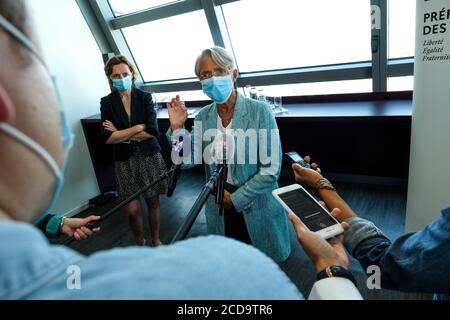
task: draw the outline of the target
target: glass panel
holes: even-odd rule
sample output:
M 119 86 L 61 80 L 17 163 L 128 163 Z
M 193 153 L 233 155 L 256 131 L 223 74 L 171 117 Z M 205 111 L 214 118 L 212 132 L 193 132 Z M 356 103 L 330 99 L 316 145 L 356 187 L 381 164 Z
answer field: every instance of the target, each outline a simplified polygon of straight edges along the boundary
M 388 78 L 388 91 L 408 91 L 413 90 L 414 82 L 414 77 L 412 76 L 406 76 L 404 77 L 392 77 Z
M 122 29 L 124 35 L 140 71 L 143 77 L 145 82 L 154 81 L 195 77 L 194 67 L 196 59 L 203 49 L 213 46 L 213 41 L 209 29 L 205 15 L 203 11 L 196 11 L 186 14 L 180 15 L 165 19 L 158 20 Z
M 266 96 L 298 96 L 319 95 L 334 94 L 357 93 L 372 92 L 372 79 L 364 79 L 362 80 L 332 81 L 327 82 L 307 83 L 283 85 L 262 86 L 256 88 L 259 93 L 261 89 Z M 248 91 L 248 88 L 244 89 Z
M 389 16 L 389 27 L 388 31 L 389 43 L 389 59 L 408 57 L 413 57 L 415 54 L 415 29 L 416 9 L 416 5 L 415 1 L 407 0 L 390 0 L 388 4 Z
M 370 1 L 366 0 L 348 0 L 344 1 L 328 0 L 285 0 L 281 1 L 265 0 L 243 0 L 222 5 L 240 72 L 246 72 L 334 64 L 365 61 L 371 60 L 371 50 L 370 46 L 371 32 Z
M 317 95 L 336 94 L 372 92 L 372 79 L 364 79 L 362 80 L 334 81 L 327 82 L 311 83 L 298 84 L 278 85 L 254 87 L 258 93 L 264 93 L 267 97 L 280 96 L 300 96 Z M 185 101 L 209 101 L 210 99 L 200 90 L 196 90 L 194 91 L 166 92 L 162 93 L 155 93 L 156 100 L 161 103 L 170 101 L 170 99 L 180 94 L 180 98 Z M 244 95 L 249 96 L 250 87 L 238 88 L 239 92 Z
M 258 93 L 263 92 L 267 97 L 280 96 L 300 96 L 315 95 L 336 94 L 372 92 L 372 79 L 365 79 L 361 80 L 335 81 L 326 82 L 298 84 L 278 85 L 254 87 Z M 207 101 L 211 100 L 200 90 L 195 91 L 187 91 L 173 92 L 155 93 L 157 101 L 161 103 L 169 101 L 178 94 L 183 101 Z M 240 93 L 248 96 L 250 88 L 237 88 Z
M 200 90 L 196 90 L 194 91 L 187 91 L 173 92 L 155 93 L 156 101 L 160 103 L 163 103 L 168 102 L 177 95 L 179 95 L 181 100 L 186 101 L 209 101 L 210 99 Z
M 119 16 L 155 7 L 170 3 L 180 2 L 184 0 L 175 1 L 177 0 L 109 0 L 110 5 L 114 12 L 115 16 Z

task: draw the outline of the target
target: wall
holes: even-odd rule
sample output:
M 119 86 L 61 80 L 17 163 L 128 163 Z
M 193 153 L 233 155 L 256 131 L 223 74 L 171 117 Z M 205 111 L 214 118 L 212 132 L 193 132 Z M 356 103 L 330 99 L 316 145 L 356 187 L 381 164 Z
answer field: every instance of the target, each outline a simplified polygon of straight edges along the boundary
M 100 98 L 108 93 L 108 85 L 103 73 L 103 64 L 100 51 L 75 1 L 69 0 L 34 0 L 28 2 L 35 21 L 38 35 L 41 41 L 44 57 L 49 66 L 52 75 L 56 77 L 57 85 L 72 129 L 76 137 L 65 172 L 66 182 L 60 199 L 54 213 L 71 215 L 79 212 L 87 203 L 89 199 L 99 194 L 97 183 L 79 119 L 98 113 Z
M 450 206 L 450 89 L 450 59 L 444 60 L 429 61 L 430 57 L 450 55 L 450 20 L 445 16 L 450 7 L 448 0 L 439 0 L 429 1 L 417 0 L 415 77 L 413 107 L 412 134 L 410 164 L 410 169 L 406 223 L 406 229 L 411 232 L 422 228 L 440 215 L 440 209 Z M 438 18 L 442 8 L 445 8 L 443 20 L 436 22 L 424 21 L 424 13 L 437 12 Z M 423 50 L 436 48 L 443 52 L 425 55 Z M 443 44 L 424 45 L 426 40 L 443 40 Z M 434 25 L 439 25 L 436 29 L 437 34 L 424 34 L 425 25 L 427 33 Z M 446 31 L 440 28 L 440 24 L 446 24 Z

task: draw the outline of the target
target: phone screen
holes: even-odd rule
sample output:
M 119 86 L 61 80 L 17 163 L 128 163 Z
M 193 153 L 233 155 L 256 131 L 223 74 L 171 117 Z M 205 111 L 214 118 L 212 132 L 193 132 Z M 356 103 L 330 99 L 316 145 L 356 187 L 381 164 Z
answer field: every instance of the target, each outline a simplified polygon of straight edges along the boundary
M 303 161 L 303 160 L 298 153 L 294 152 L 290 152 L 286 154 L 293 160 L 293 161 L 298 163 L 299 162 Z
M 301 220 L 311 231 L 315 232 L 331 226 L 336 224 L 336 221 L 320 206 L 309 196 L 305 190 L 301 189 L 296 189 L 278 195 L 281 199 Z
M 310 165 L 296 152 L 289 152 L 284 155 L 288 158 L 288 160 L 291 164 L 296 163 L 297 163 L 304 167 L 309 168 L 310 168 Z

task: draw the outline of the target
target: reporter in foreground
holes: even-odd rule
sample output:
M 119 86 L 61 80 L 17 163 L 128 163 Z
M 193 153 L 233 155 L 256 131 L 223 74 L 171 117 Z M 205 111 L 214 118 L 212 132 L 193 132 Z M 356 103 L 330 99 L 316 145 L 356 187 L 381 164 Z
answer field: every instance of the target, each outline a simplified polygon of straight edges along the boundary
M 405 291 L 409 292 L 438 293 L 434 298 L 441 299 L 450 299 L 450 277 L 443 276 L 450 265 L 450 208 L 444 209 L 441 216 L 423 229 L 417 232 L 404 234 L 394 241 L 390 240 L 384 233 L 371 222 L 358 216 L 352 209 L 337 193 L 329 181 L 323 178 L 317 165 L 314 162 L 311 166 L 314 170 L 304 168 L 297 164 L 292 165 L 296 181 L 306 187 L 313 188 L 328 208 L 340 208 L 331 212 L 339 222 L 344 222 L 348 223 L 348 229 L 345 233 L 344 245 L 351 255 L 357 259 L 365 270 L 373 264 L 381 268 L 381 286 L 386 289 Z M 310 162 L 310 157 L 305 157 L 305 161 Z

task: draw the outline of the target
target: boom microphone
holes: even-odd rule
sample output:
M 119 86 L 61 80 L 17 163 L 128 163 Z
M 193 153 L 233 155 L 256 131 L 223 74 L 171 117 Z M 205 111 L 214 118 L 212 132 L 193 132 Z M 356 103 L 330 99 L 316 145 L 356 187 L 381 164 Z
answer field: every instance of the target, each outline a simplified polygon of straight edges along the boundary
M 171 197 L 173 194 L 176 187 L 177 181 L 178 181 L 181 169 L 182 164 L 173 164 L 171 170 L 173 171 L 172 172 L 169 177 L 168 187 L 167 192 L 167 197 Z

